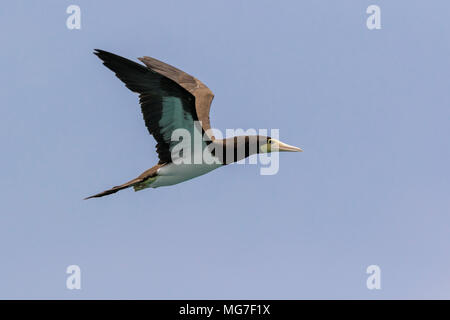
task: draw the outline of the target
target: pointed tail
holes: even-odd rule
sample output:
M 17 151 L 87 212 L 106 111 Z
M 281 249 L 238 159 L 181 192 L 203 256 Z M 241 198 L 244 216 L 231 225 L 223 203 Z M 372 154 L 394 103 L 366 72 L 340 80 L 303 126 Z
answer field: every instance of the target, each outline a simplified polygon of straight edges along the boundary
M 116 186 L 110 189 L 94 195 L 84 198 L 84 200 L 101 197 L 115 193 L 119 191 L 130 187 L 134 185 L 143 181 L 144 179 L 138 177 L 128 182 L 118 186 Z

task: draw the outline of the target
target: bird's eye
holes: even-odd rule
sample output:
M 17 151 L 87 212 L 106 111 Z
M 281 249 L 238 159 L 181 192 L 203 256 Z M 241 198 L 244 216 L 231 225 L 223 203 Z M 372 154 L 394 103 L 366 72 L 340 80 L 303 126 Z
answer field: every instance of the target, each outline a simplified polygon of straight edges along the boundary
M 270 138 L 269 143 L 269 144 L 273 144 L 273 142 Z

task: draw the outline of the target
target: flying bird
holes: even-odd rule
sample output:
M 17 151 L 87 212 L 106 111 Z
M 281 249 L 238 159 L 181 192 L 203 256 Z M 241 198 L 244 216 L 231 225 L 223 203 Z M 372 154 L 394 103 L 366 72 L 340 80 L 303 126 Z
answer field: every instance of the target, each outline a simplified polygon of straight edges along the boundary
M 210 108 L 214 95 L 208 87 L 196 78 L 172 66 L 151 57 L 138 58 L 144 65 L 140 64 L 119 56 L 96 48 L 94 52 L 102 61 L 104 65 L 115 73 L 128 89 L 139 94 L 141 109 L 146 127 L 157 143 L 156 148 L 159 159 L 158 163 L 135 178 L 125 183 L 86 198 L 102 197 L 130 187 L 137 191 L 147 188 L 154 188 L 173 185 L 207 173 L 222 166 L 241 160 L 253 154 L 282 151 L 301 152 L 300 148 L 288 145 L 270 137 L 258 135 L 250 136 L 240 136 L 222 139 L 217 139 L 212 135 L 209 116 Z M 179 158 L 174 159 L 173 152 L 180 140 L 173 139 L 173 135 L 177 129 L 184 129 L 193 136 L 197 134 L 201 136 L 202 140 L 199 148 L 194 146 L 182 149 Z M 191 161 L 177 162 L 181 157 L 186 160 L 201 159 L 200 161 Z

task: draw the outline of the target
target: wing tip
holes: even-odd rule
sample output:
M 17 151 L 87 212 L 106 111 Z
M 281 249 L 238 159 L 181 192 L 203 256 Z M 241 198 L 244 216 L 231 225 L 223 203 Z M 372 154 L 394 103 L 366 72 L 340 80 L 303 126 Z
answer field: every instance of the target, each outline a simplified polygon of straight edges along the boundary
M 105 53 L 109 53 L 105 51 L 100 49 L 94 49 L 93 54 L 97 55 L 97 56 Z
M 151 62 L 160 61 L 156 59 L 148 56 L 144 56 L 142 57 L 138 57 L 137 59 L 143 63 L 148 67 L 153 63 Z
M 107 57 L 112 57 L 114 54 L 111 53 L 100 49 L 94 49 L 93 54 L 97 56 L 99 58 L 104 62 L 109 58 Z
M 89 199 L 102 197 L 106 195 L 108 195 L 104 193 L 106 192 L 102 192 L 91 196 L 89 196 L 83 199 L 83 200 L 87 200 Z

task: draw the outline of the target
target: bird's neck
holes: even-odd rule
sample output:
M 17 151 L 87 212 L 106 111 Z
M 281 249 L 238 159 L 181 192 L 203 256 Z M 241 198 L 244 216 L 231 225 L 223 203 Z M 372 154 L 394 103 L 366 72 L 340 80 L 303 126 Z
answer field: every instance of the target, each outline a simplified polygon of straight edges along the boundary
M 224 139 L 217 139 L 213 141 L 210 145 L 212 152 L 223 164 L 230 164 L 244 159 L 254 154 L 259 153 L 259 141 L 257 136 L 237 136 L 233 137 Z

